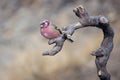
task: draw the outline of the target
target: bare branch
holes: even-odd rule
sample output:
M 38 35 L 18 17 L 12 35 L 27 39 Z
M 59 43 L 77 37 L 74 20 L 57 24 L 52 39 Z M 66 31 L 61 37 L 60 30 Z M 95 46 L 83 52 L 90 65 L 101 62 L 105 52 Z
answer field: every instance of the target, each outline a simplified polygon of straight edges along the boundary
M 110 74 L 107 72 L 106 65 L 110 55 L 111 50 L 112 52 L 113 46 L 113 41 L 114 33 L 112 28 L 111 27 L 107 18 L 103 16 L 89 16 L 88 12 L 86 11 L 84 7 L 80 5 L 80 6 L 74 9 L 73 11 L 78 18 L 79 16 L 79 22 L 65 27 L 62 29 L 62 33 L 64 34 L 62 34 L 57 38 L 53 39 L 48 42 L 50 45 L 54 43 L 55 43 L 55 46 L 50 50 L 43 53 L 43 55 L 54 55 L 58 53 L 62 48 L 65 40 L 70 37 L 72 36 L 75 31 L 76 30 L 81 28 L 93 26 L 94 27 L 100 28 L 103 32 L 104 36 L 103 40 L 101 44 L 101 47 L 92 53 L 91 55 L 96 56 L 96 60 L 95 61 L 97 69 L 97 73 L 100 79 L 101 80 L 110 80 Z
M 97 50 L 92 53 L 93 56 L 96 56 L 95 62 L 96 64 L 98 76 L 99 76 L 100 80 L 110 80 L 110 75 L 107 70 L 106 67 L 107 62 L 109 58 L 111 52 L 113 48 L 113 40 L 114 34 L 113 30 L 110 25 L 108 19 L 103 16 L 90 16 L 90 18 L 87 12 L 84 8 L 80 6 L 81 7 L 79 7 L 75 9 L 74 10 L 75 13 L 77 17 L 78 16 L 80 20 L 80 22 L 84 27 L 93 26 L 97 27 L 98 28 L 102 29 L 104 36 L 103 40 L 101 44 L 101 47 Z
M 50 45 L 54 43 L 55 43 L 55 45 L 51 50 L 43 52 L 43 55 L 51 55 L 52 56 L 56 54 L 61 50 L 65 40 L 66 40 L 65 35 L 66 34 L 62 34 L 57 38 L 56 38 L 49 40 L 48 44 Z

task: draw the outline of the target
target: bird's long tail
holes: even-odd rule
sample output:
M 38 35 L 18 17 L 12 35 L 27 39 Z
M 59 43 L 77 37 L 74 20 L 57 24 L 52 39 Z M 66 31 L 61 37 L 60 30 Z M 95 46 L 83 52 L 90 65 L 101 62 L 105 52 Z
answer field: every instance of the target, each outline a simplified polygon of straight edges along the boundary
M 54 24 L 53 24 L 55 29 L 59 31 L 60 34 L 63 34 L 61 30 L 62 29 L 60 29 Z M 73 42 L 75 42 L 73 40 L 66 35 L 65 36 L 67 40 L 68 41 L 72 43 Z

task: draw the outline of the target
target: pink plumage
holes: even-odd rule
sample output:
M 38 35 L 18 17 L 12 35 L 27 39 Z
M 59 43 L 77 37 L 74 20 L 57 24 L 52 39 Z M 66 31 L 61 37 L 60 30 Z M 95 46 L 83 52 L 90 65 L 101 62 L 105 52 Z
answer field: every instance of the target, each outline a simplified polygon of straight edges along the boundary
M 45 20 L 41 22 L 40 25 L 40 32 L 42 36 L 48 39 L 52 39 L 58 37 L 60 35 L 59 31 L 55 29 L 55 27 L 49 22 L 51 21 Z

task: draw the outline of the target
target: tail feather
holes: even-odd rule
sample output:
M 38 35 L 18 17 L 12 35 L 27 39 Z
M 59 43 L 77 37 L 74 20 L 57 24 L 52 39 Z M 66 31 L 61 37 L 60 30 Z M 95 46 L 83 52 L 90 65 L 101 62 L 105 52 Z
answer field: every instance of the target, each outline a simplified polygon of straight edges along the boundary
M 57 31 L 59 31 L 60 34 L 62 34 L 62 31 L 54 24 L 52 24 Z
M 58 30 L 61 35 L 62 33 L 62 31 L 54 24 L 52 24 L 56 30 Z M 70 43 L 74 42 L 70 37 L 69 39 L 66 35 L 67 39 L 67 41 L 72 42 Z

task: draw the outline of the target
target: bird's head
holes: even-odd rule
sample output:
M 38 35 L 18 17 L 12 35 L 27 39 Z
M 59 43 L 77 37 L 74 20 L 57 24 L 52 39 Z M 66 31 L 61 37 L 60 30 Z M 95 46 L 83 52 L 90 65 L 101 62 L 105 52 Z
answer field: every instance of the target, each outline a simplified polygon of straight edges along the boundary
M 47 28 L 49 26 L 50 22 L 49 20 L 45 20 L 41 22 L 40 23 L 40 28 Z

